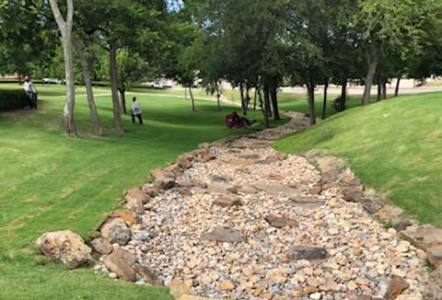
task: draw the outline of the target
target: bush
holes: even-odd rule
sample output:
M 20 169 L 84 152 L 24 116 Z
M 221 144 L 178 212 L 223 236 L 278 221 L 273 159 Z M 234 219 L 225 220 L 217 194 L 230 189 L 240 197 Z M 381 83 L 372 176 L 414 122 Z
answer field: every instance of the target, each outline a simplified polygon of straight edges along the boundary
M 10 110 L 21 109 L 25 107 L 28 103 L 27 98 L 23 90 L 18 89 L 10 90 L 1 90 L 0 88 L 0 111 L 5 111 Z

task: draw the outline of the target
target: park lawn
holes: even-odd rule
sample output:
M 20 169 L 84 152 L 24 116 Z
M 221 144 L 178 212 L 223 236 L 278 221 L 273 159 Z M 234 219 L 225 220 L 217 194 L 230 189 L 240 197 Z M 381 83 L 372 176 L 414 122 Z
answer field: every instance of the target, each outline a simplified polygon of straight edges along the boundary
M 88 110 L 83 89 L 77 89 L 76 121 L 82 138 L 78 139 L 67 138 L 63 133 L 61 115 L 64 97 L 64 88 L 59 86 L 39 86 L 39 111 L 0 112 L 0 299 L 171 299 L 167 289 L 142 287 L 110 279 L 87 268 L 69 271 L 59 264 L 48 261 L 37 253 L 34 242 L 42 233 L 55 230 L 72 229 L 88 239 L 109 211 L 119 207 L 123 189 L 140 185 L 148 179 L 150 170 L 173 160 L 182 153 L 197 147 L 200 143 L 247 131 L 231 131 L 223 125 L 224 114 L 237 108 L 224 106 L 223 111 L 219 112 L 214 101 L 197 101 L 198 113 L 190 113 L 190 103 L 182 98 L 167 95 L 167 91 L 153 93 L 149 91 L 127 94 L 139 96 L 146 125 L 132 124 L 128 115 L 124 117 L 126 132 L 125 137 L 116 137 L 111 130 L 112 116 L 110 93 L 105 87 L 95 89 L 98 109 L 106 130 L 104 137 L 95 137 L 90 134 Z M 12 86 L 0 85 L 0 89 Z M 257 119 L 261 114 L 255 113 Z
M 328 149 L 335 155 L 347 158 L 352 168 L 365 184 L 387 194 L 389 200 L 404 209 L 408 215 L 415 217 L 423 223 L 431 223 L 441 227 L 442 222 L 442 112 L 441 93 L 429 93 L 427 94 L 403 96 L 385 101 L 366 107 L 355 108 L 329 118 L 317 125 L 300 133 L 286 137 L 275 143 L 275 148 L 288 153 L 302 153 L 314 148 L 323 148 Z
M 279 108 L 281 112 L 286 111 L 295 111 L 299 112 L 308 113 L 309 109 L 306 93 L 298 93 L 278 92 L 278 102 Z M 315 94 L 315 111 L 317 117 L 321 117 L 323 108 L 323 95 L 320 91 Z M 336 114 L 336 112 L 333 107 L 333 101 L 340 95 L 334 94 L 329 94 L 328 96 L 326 108 L 326 117 Z M 348 109 L 356 107 L 361 105 L 361 95 L 349 95 L 346 103 Z M 235 90 L 225 90 L 224 93 L 227 98 L 228 99 L 236 103 L 240 104 L 240 97 L 239 92 L 236 88 Z M 254 96 L 255 95 L 251 94 L 252 99 L 250 108 L 253 106 Z M 372 102 L 375 102 L 375 97 L 372 97 Z

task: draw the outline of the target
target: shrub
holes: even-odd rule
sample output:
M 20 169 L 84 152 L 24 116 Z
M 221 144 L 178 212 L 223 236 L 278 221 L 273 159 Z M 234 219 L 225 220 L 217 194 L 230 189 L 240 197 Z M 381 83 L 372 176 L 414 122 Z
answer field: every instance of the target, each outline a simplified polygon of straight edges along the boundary
M 0 89 L 0 111 L 4 111 L 11 110 L 20 109 L 24 108 L 27 104 L 27 98 L 23 90 L 18 89 L 10 90 L 4 90 Z

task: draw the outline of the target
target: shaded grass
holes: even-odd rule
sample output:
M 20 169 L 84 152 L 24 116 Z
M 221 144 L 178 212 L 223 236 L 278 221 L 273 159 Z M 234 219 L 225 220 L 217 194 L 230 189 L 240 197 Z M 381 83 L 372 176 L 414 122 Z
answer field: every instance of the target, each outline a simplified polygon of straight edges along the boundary
M 124 137 L 114 137 L 111 127 L 112 113 L 109 92 L 105 87 L 95 89 L 98 109 L 105 128 L 105 137 L 94 137 L 90 131 L 88 110 L 82 87 L 77 89 L 76 121 L 81 135 L 81 139 L 68 139 L 62 129 L 63 86 L 39 86 L 40 98 L 39 111 L 19 111 L 0 114 L 0 299 L 171 299 L 167 289 L 141 287 L 116 281 L 95 274 L 89 269 L 66 271 L 62 266 L 48 261 L 36 253 L 34 242 L 42 233 L 54 230 L 71 229 L 86 237 L 90 236 L 109 211 L 118 207 L 123 189 L 140 185 L 148 179 L 150 170 L 174 159 L 180 154 L 194 148 L 200 143 L 247 131 L 232 131 L 224 127 L 223 121 L 224 113 L 237 109 L 233 107 L 225 107 L 223 112 L 218 111 L 214 102 L 197 101 L 198 114 L 190 112 L 190 103 L 181 98 L 167 96 L 163 90 L 162 97 L 140 90 L 127 96 L 137 95 L 141 103 L 146 125 L 132 124 L 128 115 L 124 117 L 126 132 Z M 257 112 L 253 117 L 260 118 Z
M 386 193 L 389 199 L 402 208 L 410 215 L 425 223 L 431 223 L 442 227 L 442 110 L 440 92 L 427 94 L 403 96 L 366 107 L 355 108 L 344 113 L 333 116 L 316 126 L 300 133 L 285 138 L 277 142 L 274 146 L 279 150 L 291 153 L 300 153 L 315 148 L 326 148 L 336 155 L 348 158 L 351 166 L 364 183 Z

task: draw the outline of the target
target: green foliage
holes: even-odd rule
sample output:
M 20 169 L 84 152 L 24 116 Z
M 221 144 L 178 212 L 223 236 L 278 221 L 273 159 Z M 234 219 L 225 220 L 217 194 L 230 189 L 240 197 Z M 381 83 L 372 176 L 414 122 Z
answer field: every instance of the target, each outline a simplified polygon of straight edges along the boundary
M 3 111 L 19 109 L 24 108 L 27 104 L 27 99 L 25 93 L 20 89 L 0 89 L 0 111 Z

